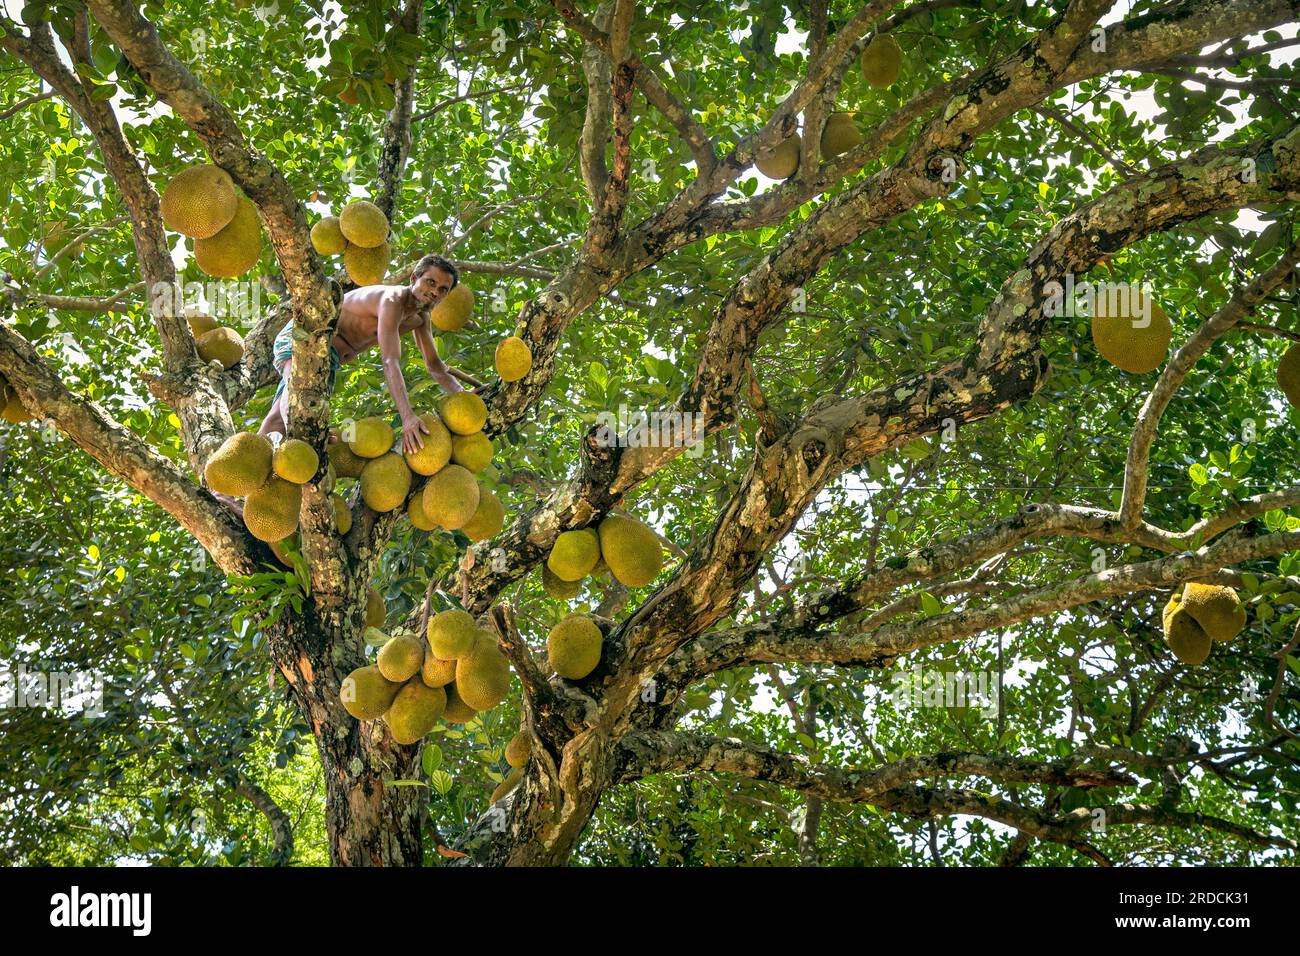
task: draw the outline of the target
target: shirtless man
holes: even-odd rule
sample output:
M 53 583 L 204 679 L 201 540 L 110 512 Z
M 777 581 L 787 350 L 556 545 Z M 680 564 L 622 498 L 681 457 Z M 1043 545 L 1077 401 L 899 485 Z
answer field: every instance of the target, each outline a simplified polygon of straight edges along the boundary
M 422 447 L 427 428 L 412 409 L 401 369 L 401 334 L 412 333 L 430 375 L 449 393 L 464 390 L 438 355 L 431 330 L 430 311 L 458 282 L 457 268 L 438 255 L 426 255 L 414 266 L 410 286 L 378 285 L 359 287 L 343 295 L 336 332 L 330 351 L 330 385 L 339 367 L 379 344 L 383 372 L 402 423 L 402 450 L 410 453 Z M 273 362 L 282 376 L 273 403 L 258 433 L 265 435 L 273 431 L 287 434 L 288 401 L 287 390 L 292 364 L 292 321 L 278 334 L 273 347 Z

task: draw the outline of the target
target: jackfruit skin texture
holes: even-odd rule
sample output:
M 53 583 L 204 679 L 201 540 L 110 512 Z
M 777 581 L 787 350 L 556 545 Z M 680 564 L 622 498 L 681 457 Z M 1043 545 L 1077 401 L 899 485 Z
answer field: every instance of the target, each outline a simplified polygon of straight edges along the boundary
M 0 415 L 6 421 L 13 424 L 23 423 L 34 419 L 38 417 L 24 405 L 18 395 L 16 390 L 10 389 L 6 395 Z
M 421 671 L 425 654 L 425 646 L 423 642 L 406 634 L 398 634 L 389 639 L 380 650 L 376 663 L 380 671 L 387 680 L 401 683 L 408 680 Z
M 447 697 L 447 704 L 442 717 L 445 722 L 451 724 L 465 724 L 477 716 L 477 712 L 461 698 L 455 683 L 446 685 L 445 690 Z
M 412 475 L 401 455 L 391 452 L 371 460 L 366 466 L 359 480 L 362 498 L 369 507 L 378 512 L 392 511 L 404 503 L 412 482 Z
M 862 142 L 862 136 L 850 114 L 841 112 L 830 115 L 823 131 L 821 142 L 821 152 L 824 159 L 832 158 L 848 151 Z
M 452 453 L 452 439 L 450 433 L 437 413 L 423 413 L 419 417 L 429 431 L 422 436 L 424 444 L 418 451 L 404 453 L 405 460 L 411 471 L 419 475 L 428 476 L 435 474 L 449 463 Z
M 554 626 L 548 634 L 547 645 L 548 659 L 552 668 L 558 676 L 571 680 L 580 680 L 588 676 L 599 664 L 603 640 L 601 630 L 587 615 L 573 613 Z
M 475 473 L 482 472 L 491 462 L 494 452 L 494 447 L 490 439 L 481 431 L 468 435 L 456 435 L 451 437 L 451 453 L 450 460 Z
M 335 513 L 335 521 L 339 535 L 348 535 L 353 523 L 353 517 L 347 502 L 341 495 L 332 495 L 332 501 Z
M 570 582 L 581 581 L 592 569 L 601 556 L 599 539 L 595 531 L 589 528 L 562 532 L 557 538 L 547 559 L 547 566 L 554 575 L 563 581 Z
M 525 766 L 531 754 L 531 738 L 521 731 L 509 741 L 504 750 L 504 756 L 508 765 L 514 768 L 521 768 Z
M 450 431 L 457 435 L 471 435 L 482 430 L 486 422 L 487 412 L 486 405 L 478 395 L 469 391 L 461 391 L 445 397 L 442 402 L 441 417 Z
M 163 191 L 160 202 L 161 217 L 168 228 L 194 239 L 203 239 L 216 235 L 233 220 L 237 212 L 240 198 L 231 177 L 223 170 L 212 164 L 201 164 L 186 169 L 171 179 Z
M 201 335 L 196 341 L 196 347 L 201 360 L 207 363 L 218 361 L 224 369 L 228 369 L 239 363 L 242 358 L 244 349 L 242 337 L 233 329 L 226 327 L 218 327 Z
M 618 515 L 610 515 L 603 520 L 599 527 L 600 553 L 615 578 L 627 587 L 641 587 L 651 582 L 660 572 L 663 562 L 661 545 L 656 534 L 649 527 L 638 521 Z
M 350 279 L 358 286 L 382 284 L 391 258 L 391 248 L 387 242 L 372 248 L 365 248 L 349 243 L 343 252 L 345 269 Z
M 802 141 L 800 134 L 796 132 L 776 145 L 771 151 L 757 153 L 754 164 L 762 174 L 771 179 L 787 179 L 797 171 Z
M 1099 354 L 1109 363 L 1131 374 L 1146 374 L 1160 367 L 1165 362 L 1172 334 L 1172 327 L 1169 317 L 1158 303 L 1151 302 L 1150 324 L 1144 328 L 1133 328 L 1134 316 L 1121 309 L 1116 309 L 1116 315 L 1111 315 L 1108 297 L 1099 295 L 1096 299 L 1094 314 L 1091 320 L 1091 336 Z
M 466 324 L 473 310 L 474 300 L 474 292 L 461 282 L 448 292 L 433 308 L 430 313 L 430 320 L 435 327 L 444 332 L 453 332 L 462 329 Z
M 430 732 L 446 710 L 447 694 L 443 688 L 430 688 L 417 678 L 413 678 L 403 685 L 395 697 L 384 718 L 395 742 L 401 745 L 410 745 L 416 743 Z
M 263 436 L 249 432 L 240 432 L 229 437 L 212 455 L 205 464 L 204 475 L 206 483 L 212 491 L 233 496 L 245 496 L 262 486 L 271 474 L 273 451 L 270 441 Z
M 1279 362 L 1276 375 L 1277 383 L 1292 406 L 1300 408 L 1300 344 L 1293 344 Z
M 272 475 L 263 486 L 246 495 L 244 511 L 244 519 L 247 529 L 258 539 L 268 543 L 281 540 L 297 530 L 301 496 L 301 486 Z
M 490 796 L 489 802 L 492 804 L 496 803 L 510 793 L 519 783 L 522 779 L 523 775 L 523 768 L 513 768 L 503 779 L 494 790 Z
M 353 454 L 366 459 L 373 459 L 383 455 L 390 451 L 394 443 L 394 431 L 386 420 L 376 415 L 357 420 L 353 425 L 353 440 L 347 443 Z
M 463 701 L 479 712 L 490 710 L 507 698 L 511 684 L 511 672 L 508 660 L 498 647 L 495 639 L 489 632 L 480 631 L 476 634 L 474 646 L 469 654 L 458 659 L 455 684 Z
M 387 616 L 386 605 L 382 595 L 373 587 L 368 590 L 366 610 L 364 623 L 366 627 L 373 627 L 382 628 Z
M 390 223 L 380 208 L 369 201 L 359 200 L 347 204 L 339 214 L 339 229 L 348 243 L 361 248 L 374 248 L 385 244 L 388 236 Z
M 504 507 L 492 491 L 482 488 L 478 506 L 472 518 L 460 530 L 474 543 L 492 538 L 502 530 L 505 516 Z
M 545 592 L 554 599 L 567 600 L 574 598 L 580 593 L 582 586 L 581 579 L 572 582 L 566 581 L 556 576 L 549 568 L 546 563 L 542 563 L 540 567 L 542 578 L 542 585 Z
M 310 237 L 313 247 L 319 255 L 326 256 L 338 255 L 346 249 L 347 241 L 342 232 L 339 223 L 339 218 L 335 216 L 326 216 L 311 227 Z
M 1212 641 L 1210 637 L 1188 613 L 1185 607 L 1178 605 L 1165 615 L 1164 639 L 1167 645 L 1177 658 L 1184 663 L 1193 666 L 1198 666 L 1204 663 L 1210 652 Z
M 376 665 L 368 665 L 354 670 L 343 680 L 340 690 L 341 703 L 350 715 L 359 720 L 379 719 L 389 708 L 403 685 L 385 679 Z
M 459 530 L 472 519 L 478 507 L 480 492 L 479 485 L 471 472 L 459 465 L 449 464 L 429 479 L 423 490 L 422 506 L 426 516 L 447 530 Z
M 887 34 L 881 34 L 874 37 L 863 51 L 860 60 L 860 69 L 864 80 L 871 86 L 877 89 L 886 89 L 898 80 L 901 70 L 903 54 L 901 48 L 895 39 Z
M 473 617 L 463 610 L 452 608 L 430 616 L 427 626 L 427 638 L 430 650 L 434 656 L 442 660 L 453 660 L 469 654 L 473 649 L 478 630 Z
M 1246 610 L 1234 589 L 1230 587 L 1192 582 L 1187 582 L 1181 598 L 1181 605 L 1212 639 L 1218 641 L 1230 641 L 1240 633 L 1246 624 Z
M 194 243 L 195 262 L 204 273 L 215 277 L 233 278 L 243 275 L 255 266 L 260 257 L 262 244 L 260 223 L 255 204 L 244 197 L 240 197 L 238 210 L 229 224 L 216 234 L 204 239 L 196 239 Z
M 412 495 L 407 505 L 407 513 L 408 519 L 412 526 L 423 531 L 434 531 L 439 525 L 425 513 L 423 505 L 423 494 Z
M 319 457 L 313 447 L 306 442 L 298 439 L 289 439 L 276 448 L 273 457 L 273 473 L 286 480 L 299 484 L 309 482 L 319 468 Z
M 494 366 L 499 376 L 503 381 L 512 382 L 523 378 L 532 368 L 532 353 L 530 348 L 519 336 L 510 336 L 499 342 L 494 355 Z
M 337 478 L 359 478 L 361 473 L 369 459 L 364 458 L 355 454 L 347 443 L 340 441 L 327 446 L 326 451 L 330 464 L 334 467 Z
M 454 681 L 457 663 L 455 659 L 449 660 L 443 660 L 436 657 L 431 653 L 426 653 L 421 670 L 421 679 L 428 687 L 444 687 Z

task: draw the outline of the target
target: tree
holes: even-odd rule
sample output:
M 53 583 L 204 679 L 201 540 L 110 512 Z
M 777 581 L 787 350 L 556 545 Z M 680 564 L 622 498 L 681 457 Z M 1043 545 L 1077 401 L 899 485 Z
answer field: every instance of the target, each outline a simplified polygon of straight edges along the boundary
M 135 493 L 140 522 L 171 520 L 174 551 L 147 569 L 123 631 L 179 616 L 187 585 L 151 606 L 148 587 L 191 538 L 231 582 L 209 620 L 233 620 L 241 649 L 177 649 L 180 689 L 151 662 L 140 671 L 201 766 L 222 768 L 206 799 L 242 794 L 274 831 L 265 859 L 289 859 L 284 816 L 251 755 L 311 732 L 322 773 L 330 861 L 340 865 L 420 865 L 428 842 L 456 863 L 539 865 L 582 859 L 695 862 L 753 857 L 803 862 L 1092 860 L 1253 858 L 1295 850 L 1297 546 L 1294 425 L 1272 382 L 1294 301 L 1292 207 L 1300 187 L 1300 133 L 1280 0 L 1157 2 L 1119 19 L 1104 0 L 1033 7 L 954 2 L 783 5 L 755 0 L 716 29 L 706 4 L 527 4 L 435 14 L 419 5 L 343 4 L 344 23 L 305 5 L 89 3 L 30 3 L 0 38 L 8 108 L 5 322 L 0 323 L 0 371 L 37 421 L 8 450 L 38 475 L 41 449 L 66 439 Z M 484 368 L 512 314 L 534 357 L 528 375 L 483 389 L 511 520 L 492 541 L 420 532 L 352 496 L 353 528 L 338 535 L 323 451 L 331 422 L 389 410 L 377 376 L 360 366 L 329 388 L 328 355 L 341 287 L 308 241 L 308 202 L 334 209 L 360 192 L 397 222 L 398 282 L 424 251 L 449 255 L 488 305 L 468 333 L 440 341 L 456 363 Z M 366 594 L 377 579 L 393 620 L 418 630 L 431 612 L 458 605 L 491 625 L 519 680 L 512 703 L 442 742 L 398 746 L 380 721 L 356 722 L 339 703 L 341 680 L 363 662 Z M 159 213 L 159 186 L 195 162 L 217 164 L 256 205 L 270 248 L 253 273 L 272 302 L 250 325 L 239 365 L 204 365 L 173 298 L 180 272 Z M 323 465 L 302 490 L 301 567 L 289 573 L 202 484 L 204 462 L 231 433 L 253 427 L 270 396 L 270 340 L 290 318 L 295 325 L 288 436 L 313 444 Z M 541 594 L 535 572 L 562 531 L 595 526 L 617 508 L 655 521 L 677 562 L 645 590 L 594 581 L 588 594 L 604 638 L 600 667 L 581 682 L 548 673 L 539 642 L 568 607 Z M 1156 376 L 1122 373 L 1104 361 L 1054 289 L 1084 279 L 1148 285 L 1175 321 L 1174 348 Z M 1154 623 L 1171 589 L 1188 580 L 1235 586 L 1247 599 L 1250 627 L 1198 669 L 1176 663 Z M 1000 706 L 913 708 L 900 674 L 993 674 Z M 520 785 L 489 808 L 468 784 L 474 756 L 495 760 L 516 716 L 533 749 Z M 705 439 L 644 441 L 638 421 L 608 421 L 619 405 L 687 416 Z M 901 78 L 883 91 L 862 80 L 859 55 L 881 33 L 907 51 Z M 756 159 L 801 128 L 797 172 L 780 182 L 749 175 Z M 851 110 L 861 142 L 823 156 L 821 131 L 837 110 Z M 670 808 L 670 835 L 651 835 L 626 803 L 650 793 Z M 240 673 L 244 691 L 223 700 L 232 726 L 205 737 L 224 673 Z M 55 486 L 42 506 L 81 514 L 61 527 L 83 541 L 95 519 Z M 276 716 L 276 740 L 230 744 L 259 708 Z M 267 653 L 297 719 L 254 680 Z M 1235 223 L 1247 207 L 1270 223 L 1257 239 Z M 84 492 L 98 481 L 61 457 L 66 480 Z M 1156 104 L 1154 122 L 1125 104 L 1135 94 Z M 776 52 L 787 24 L 807 48 Z M 143 547 L 129 520 L 112 532 Z

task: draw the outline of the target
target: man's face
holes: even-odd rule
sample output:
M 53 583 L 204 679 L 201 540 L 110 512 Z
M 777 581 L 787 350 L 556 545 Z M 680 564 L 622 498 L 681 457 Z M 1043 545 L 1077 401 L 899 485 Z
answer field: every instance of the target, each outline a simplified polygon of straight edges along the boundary
M 411 288 L 414 296 L 422 305 L 434 305 L 444 297 L 451 288 L 451 275 L 439 267 L 431 267 L 419 276 L 413 276 Z

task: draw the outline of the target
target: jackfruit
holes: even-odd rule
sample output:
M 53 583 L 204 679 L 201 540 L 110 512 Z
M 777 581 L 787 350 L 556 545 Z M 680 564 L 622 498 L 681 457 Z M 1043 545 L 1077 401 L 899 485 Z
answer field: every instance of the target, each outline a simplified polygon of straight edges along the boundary
M 798 167 L 802 140 L 797 131 L 770 150 L 759 152 L 755 159 L 755 165 L 763 175 L 771 179 L 786 179 L 794 174 Z
M 359 200 L 347 204 L 339 214 L 339 228 L 346 241 L 354 246 L 365 249 L 381 247 L 386 243 L 390 225 L 388 219 L 379 207 L 369 201 Z
M 500 532 L 504 524 L 505 513 L 503 505 L 491 490 L 481 488 L 478 506 L 473 516 L 460 530 L 473 542 L 485 540 L 493 537 Z
M 493 791 L 489 799 L 489 804 L 494 804 L 509 794 L 521 782 L 523 775 L 523 768 L 514 768 L 507 774 Z
M 561 600 L 567 600 L 577 596 L 580 592 L 582 587 L 581 579 L 572 582 L 566 581 L 556 576 L 549 568 L 544 561 L 540 566 L 542 578 L 542 585 L 545 592 L 552 597 Z
M 360 477 L 361 495 L 366 504 L 377 512 L 387 512 L 399 507 L 404 503 L 412 482 L 412 475 L 402 456 L 393 451 L 369 461 Z
M 521 768 L 525 766 L 531 754 L 531 738 L 521 730 L 510 740 L 504 749 L 504 756 L 508 765 L 514 768 Z
M 651 582 L 662 569 L 662 548 L 658 537 L 653 530 L 639 521 L 618 515 L 608 515 L 599 526 L 600 553 L 614 577 L 624 585 L 631 588 L 641 587 Z
M 424 488 L 422 504 L 425 516 L 447 530 L 459 530 L 472 519 L 478 508 L 480 488 L 472 473 L 460 465 L 449 464 L 429 479 Z
M 349 243 L 344 252 L 344 265 L 349 278 L 358 286 L 365 286 L 382 284 L 391 258 L 391 248 L 387 242 L 373 248 L 366 248 Z
M 273 457 L 273 471 L 281 478 L 299 484 L 307 483 L 315 474 L 319 465 L 318 455 L 311 445 L 299 439 L 289 439 L 276 448 Z
M 340 441 L 327 446 L 326 451 L 330 463 L 334 468 L 337 477 L 358 478 L 369 459 L 356 455 L 347 443 Z
M 347 712 L 359 720 L 368 720 L 381 717 L 389 708 L 403 685 L 385 679 L 376 665 L 367 665 L 354 670 L 343 680 L 340 690 L 340 700 Z
M 425 513 L 423 505 L 423 493 L 412 495 L 407 506 L 408 519 L 413 527 L 423 531 L 431 531 L 437 528 L 438 524 Z
M 454 683 L 446 685 L 447 703 L 442 718 L 448 724 L 466 724 L 477 716 L 477 712 L 461 698 Z
M 1181 605 L 1211 638 L 1218 641 L 1230 641 L 1240 633 L 1246 624 L 1246 610 L 1234 589 L 1230 587 L 1193 582 L 1187 582 L 1181 598 Z
M 353 525 L 353 517 L 347 501 L 341 495 L 335 494 L 332 498 L 335 514 L 336 526 L 340 535 L 347 535 Z
M 426 685 L 432 687 L 444 687 L 455 679 L 456 659 L 444 660 L 438 658 L 431 653 L 426 653 L 424 659 L 421 670 L 421 678 Z
M 416 743 L 431 731 L 446 709 L 447 695 L 443 688 L 430 688 L 418 679 L 411 679 L 399 690 L 384 717 L 395 742 L 401 745 L 408 745 Z
M 1178 605 L 1171 610 L 1167 609 L 1164 630 L 1164 638 L 1167 645 L 1179 660 L 1186 664 L 1194 666 L 1202 664 L 1208 658 L 1212 642 L 1210 637 L 1182 606 Z
M 519 336 L 509 336 L 500 342 L 495 350 L 494 365 L 499 376 L 503 381 L 512 382 L 521 379 L 532 369 L 532 353 L 530 348 Z
M 862 142 L 862 136 L 851 113 L 837 112 L 830 116 L 823 131 L 821 142 L 821 151 L 823 158 L 829 159 L 844 153 L 857 146 Z
M 495 449 L 490 439 L 482 431 L 467 435 L 456 434 L 450 438 L 451 450 L 450 460 L 475 473 L 483 471 L 491 462 Z
M 0 414 L 7 422 L 16 424 L 33 420 L 38 417 L 23 404 L 16 390 L 9 387 Z
M 273 451 L 270 441 L 264 436 L 249 432 L 240 432 L 229 437 L 209 458 L 205 465 L 204 476 L 208 487 L 214 492 L 234 496 L 245 496 L 262 486 L 271 474 Z
M 1293 406 L 1300 407 L 1300 344 L 1293 344 L 1279 362 L 1277 367 L 1276 380 L 1288 400 Z
M 430 320 L 435 327 L 444 332 L 454 332 L 464 327 L 472 313 L 474 302 L 474 292 L 462 283 L 452 288 L 430 311 Z
M 477 631 L 473 648 L 469 654 L 458 659 L 457 663 L 455 684 L 463 701 L 479 712 L 487 711 L 501 703 L 508 696 L 511 683 L 511 672 L 508 660 L 498 647 L 495 639 L 488 631 Z
M 376 663 L 383 676 L 390 681 L 405 682 L 420 671 L 424 660 L 425 652 L 424 644 L 413 636 L 406 634 L 399 634 L 390 638 L 380 650 Z
M 387 615 L 385 601 L 379 591 L 373 587 L 368 590 L 365 617 L 365 627 L 382 627 Z
M 599 665 L 603 639 L 600 629 L 587 615 L 574 613 L 568 616 L 554 626 L 548 634 L 547 645 L 548 661 L 557 675 L 570 680 L 580 680 L 588 676 Z
M 579 581 L 591 571 L 600 556 L 599 538 L 595 530 L 588 528 L 563 532 L 557 537 L 547 561 L 547 566 L 554 575 L 564 581 L 571 582 Z
M 278 541 L 290 535 L 297 529 L 301 497 L 301 486 L 272 475 L 261 487 L 247 494 L 243 513 L 245 525 L 257 539 L 267 542 Z
M 900 75 L 903 55 L 901 48 L 895 39 L 887 34 L 877 34 L 868 44 L 861 54 L 860 63 L 860 70 L 865 81 L 874 88 L 885 89 L 892 85 Z
M 353 426 L 353 438 L 347 445 L 355 455 L 367 459 L 374 459 L 390 451 L 394 443 L 394 431 L 386 420 L 377 416 L 371 416 L 356 421 Z
M 194 240 L 195 261 L 201 270 L 210 276 L 231 278 L 242 276 L 255 266 L 260 256 L 262 247 L 261 230 L 256 204 L 241 196 L 238 210 L 229 224 L 216 234 L 208 238 Z
M 340 228 L 338 216 L 326 216 L 311 227 L 310 238 L 316 252 L 323 256 L 332 256 L 342 253 L 348 243 Z
M 215 165 L 204 164 L 191 167 L 174 176 L 164 189 L 160 199 L 161 216 L 168 228 L 194 239 L 204 239 L 215 235 L 231 223 L 238 211 L 240 197 L 229 174 Z
M 224 369 L 228 369 L 239 363 L 242 358 L 244 349 L 242 337 L 233 329 L 226 327 L 218 327 L 201 335 L 196 341 L 196 347 L 201 360 L 206 363 L 218 361 Z
M 441 417 L 450 431 L 457 435 L 469 435 L 481 431 L 486 423 L 487 411 L 485 403 L 476 393 L 469 391 L 461 391 L 445 397 L 441 403 Z
M 457 659 L 470 653 L 473 648 L 478 629 L 471 615 L 460 609 L 448 609 L 431 616 L 427 625 L 427 639 L 432 655 L 442 660 Z
M 417 474 L 426 476 L 433 475 L 444 467 L 451 460 L 452 446 L 450 434 L 437 413 L 426 413 L 418 416 L 429 430 L 422 437 L 424 445 L 415 452 L 405 452 L 404 456 L 408 467 Z
M 1112 304 L 1110 296 L 1098 293 L 1095 297 L 1091 327 L 1092 338 L 1100 355 L 1110 363 L 1123 370 L 1135 374 L 1145 374 L 1158 368 L 1165 361 L 1172 334 L 1172 327 L 1169 317 L 1158 303 L 1151 301 L 1149 325 L 1141 328 L 1134 327 L 1134 321 L 1145 321 L 1138 310 L 1133 308 L 1133 302 L 1116 301 Z
M 214 318 L 210 316 L 201 314 L 197 315 L 187 316 L 187 322 L 192 334 L 196 339 L 206 333 L 218 327 L 218 324 Z

